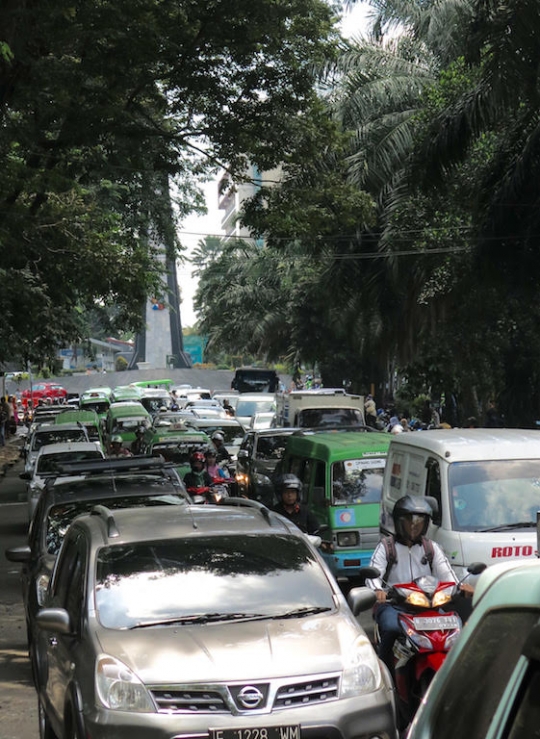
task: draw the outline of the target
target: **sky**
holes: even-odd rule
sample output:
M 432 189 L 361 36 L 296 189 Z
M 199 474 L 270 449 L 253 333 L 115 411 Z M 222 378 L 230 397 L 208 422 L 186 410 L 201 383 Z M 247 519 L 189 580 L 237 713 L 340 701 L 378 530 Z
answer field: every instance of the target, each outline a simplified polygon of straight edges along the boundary
M 195 249 L 199 241 L 209 234 L 214 235 L 222 235 L 221 222 L 222 213 L 218 208 L 217 180 L 213 180 L 203 185 L 206 200 L 207 214 L 203 216 L 194 215 L 185 219 L 179 232 L 180 242 L 185 246 L 187 257 Z M 197 322 L 197 317 L 193 307 L 193 301 L 198 282 L 192 275 L 193 267 L 188 261 L 180 265 L 177 272 L 181 295 L 181 322 L 184 329 L 192 326 Z M 344 36 L 353 36 L 362 31 L 365 24 L 368 4 L 364 2 L 359 2 L 343 17 L 342 28 Z

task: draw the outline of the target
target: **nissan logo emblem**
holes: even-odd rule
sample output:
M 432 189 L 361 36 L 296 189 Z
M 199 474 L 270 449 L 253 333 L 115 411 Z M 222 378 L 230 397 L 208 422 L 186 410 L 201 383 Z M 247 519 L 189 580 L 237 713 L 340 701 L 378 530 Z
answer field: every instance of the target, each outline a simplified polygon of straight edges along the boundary
M 253 709 L 258 707 L 263 702 L 263 695 L 257 687 L 251 686 L 244 686 L 238 694 L 237 700 L 245 709 Z

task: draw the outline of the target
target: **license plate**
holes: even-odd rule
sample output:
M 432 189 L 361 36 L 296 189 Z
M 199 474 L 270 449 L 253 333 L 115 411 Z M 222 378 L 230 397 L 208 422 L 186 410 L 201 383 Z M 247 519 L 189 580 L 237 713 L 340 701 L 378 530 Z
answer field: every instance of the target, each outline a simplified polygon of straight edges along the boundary
M 209 729 L 210 739 L 301 739 L 300 725 L 286 725 L 284 726 L 277 726 L 253 728 L 223 729 Z
M 422 617 L 415 617 L 413 621 L 415 628 L 419 630 L 448 630 L 458 628 L 460 627 L 460 619 L 454 615 L 440 615 L 442 616 Z

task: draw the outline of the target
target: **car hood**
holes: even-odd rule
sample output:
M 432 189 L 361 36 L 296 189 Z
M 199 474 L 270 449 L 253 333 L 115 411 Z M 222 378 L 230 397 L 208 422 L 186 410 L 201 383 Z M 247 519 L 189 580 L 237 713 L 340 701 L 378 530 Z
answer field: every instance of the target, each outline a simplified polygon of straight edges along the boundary
M 333 613 L 296 619 L 272 620 L 238 623 L 214 623 L 202 625 L 155 627 L 125 631 L 101 630 L 99 636 L 103 651 L 118 658 L 133 670 L 145 684 L 209 682 L 262 679 L 338 671 L 343 669 L 344 656 L 351 653 L 355 638 L 364 633 L 353 617 L 339 611 Z

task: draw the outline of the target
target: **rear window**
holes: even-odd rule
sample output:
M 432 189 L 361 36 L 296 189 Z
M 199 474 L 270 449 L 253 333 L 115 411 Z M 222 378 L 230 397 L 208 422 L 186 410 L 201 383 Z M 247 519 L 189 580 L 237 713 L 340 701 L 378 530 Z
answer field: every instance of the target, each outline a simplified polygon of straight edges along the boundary
M 242 392 L 276 392 L 279 384 L 279 378 L 274 370 L 254 369 L 237 369 L 231 385 L 232 389 Z

